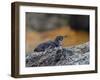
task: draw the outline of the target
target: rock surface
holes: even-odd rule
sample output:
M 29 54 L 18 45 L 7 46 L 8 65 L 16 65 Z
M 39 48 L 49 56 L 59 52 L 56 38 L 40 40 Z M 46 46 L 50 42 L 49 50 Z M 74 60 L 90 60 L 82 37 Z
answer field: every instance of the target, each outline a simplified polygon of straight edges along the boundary
M 37 67 L 42 66 L 54 66 L 69 65 L 88 65 L 89 63 L 89 58 L 90 60 L 89 56 L 90 58 L 89 49 L 89 42 L 86 43 L 74 46 L 63 48 L 59 47 L 61 48 L 49 49 L 45 50 L 47 51 L 41 52 L 34 52 L 31 54 L 26 56 L 26 67 L 34 67 L 39 66 Z

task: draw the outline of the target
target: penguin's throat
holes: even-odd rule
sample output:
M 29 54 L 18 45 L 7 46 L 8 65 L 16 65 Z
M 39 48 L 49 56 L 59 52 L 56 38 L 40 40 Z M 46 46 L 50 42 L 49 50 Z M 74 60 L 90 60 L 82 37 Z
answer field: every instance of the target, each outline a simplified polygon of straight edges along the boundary
M 55 40 L 55 43 L 58 45 L 62 44 L 61 43 L 61 41 L 57 40 Z

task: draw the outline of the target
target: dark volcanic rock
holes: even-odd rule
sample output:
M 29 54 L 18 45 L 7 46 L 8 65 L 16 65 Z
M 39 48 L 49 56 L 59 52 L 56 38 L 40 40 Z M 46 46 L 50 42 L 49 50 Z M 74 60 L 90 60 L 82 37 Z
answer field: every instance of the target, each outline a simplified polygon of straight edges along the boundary
M 60 65 L 58 66 L 63 65 L 85 65 L 89 64 L 89 44 L 87 41 L 87 43 L 75 46 L 65 48 L 61 48 L 60 46 L 60 48 L 56 48 L 49 50 L 47 50 L 43 52 L 34 52 L 30 55 L 27 55 L 26 58 L 26 67 L 30 67 L 41 66 L 56 66 Z

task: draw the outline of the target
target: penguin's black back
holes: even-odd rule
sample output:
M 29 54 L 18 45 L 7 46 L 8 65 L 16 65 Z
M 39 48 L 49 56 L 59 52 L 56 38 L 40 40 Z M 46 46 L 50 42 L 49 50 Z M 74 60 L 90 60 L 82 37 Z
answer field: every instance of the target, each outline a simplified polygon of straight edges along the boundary
M 64 39 L 60 36 L 57 36 L 55 40 L 56 41 L 49 41 L 39 44 L 34 50 L 34 52 L 39 52 L 47 50 L 45 49 L 52 48 L 50 49 L 57 47 L 61 46 L 60 45 L 59 39 L 61 41 Z
M 48 42 L 42 43 L 37 46 L 34 50 L 35 52 L 39 52 L 44 51 L 48 48 L 55 48 L 56 47 L 55 42 L 49 41 Z

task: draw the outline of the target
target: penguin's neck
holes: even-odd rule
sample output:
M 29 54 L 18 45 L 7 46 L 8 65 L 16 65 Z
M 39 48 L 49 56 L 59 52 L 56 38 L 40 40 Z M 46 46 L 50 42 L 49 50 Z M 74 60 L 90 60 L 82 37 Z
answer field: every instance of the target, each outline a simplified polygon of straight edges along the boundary
M 55 40 L 56 45 L 60 45 L 60 41 L 59 40 Z

